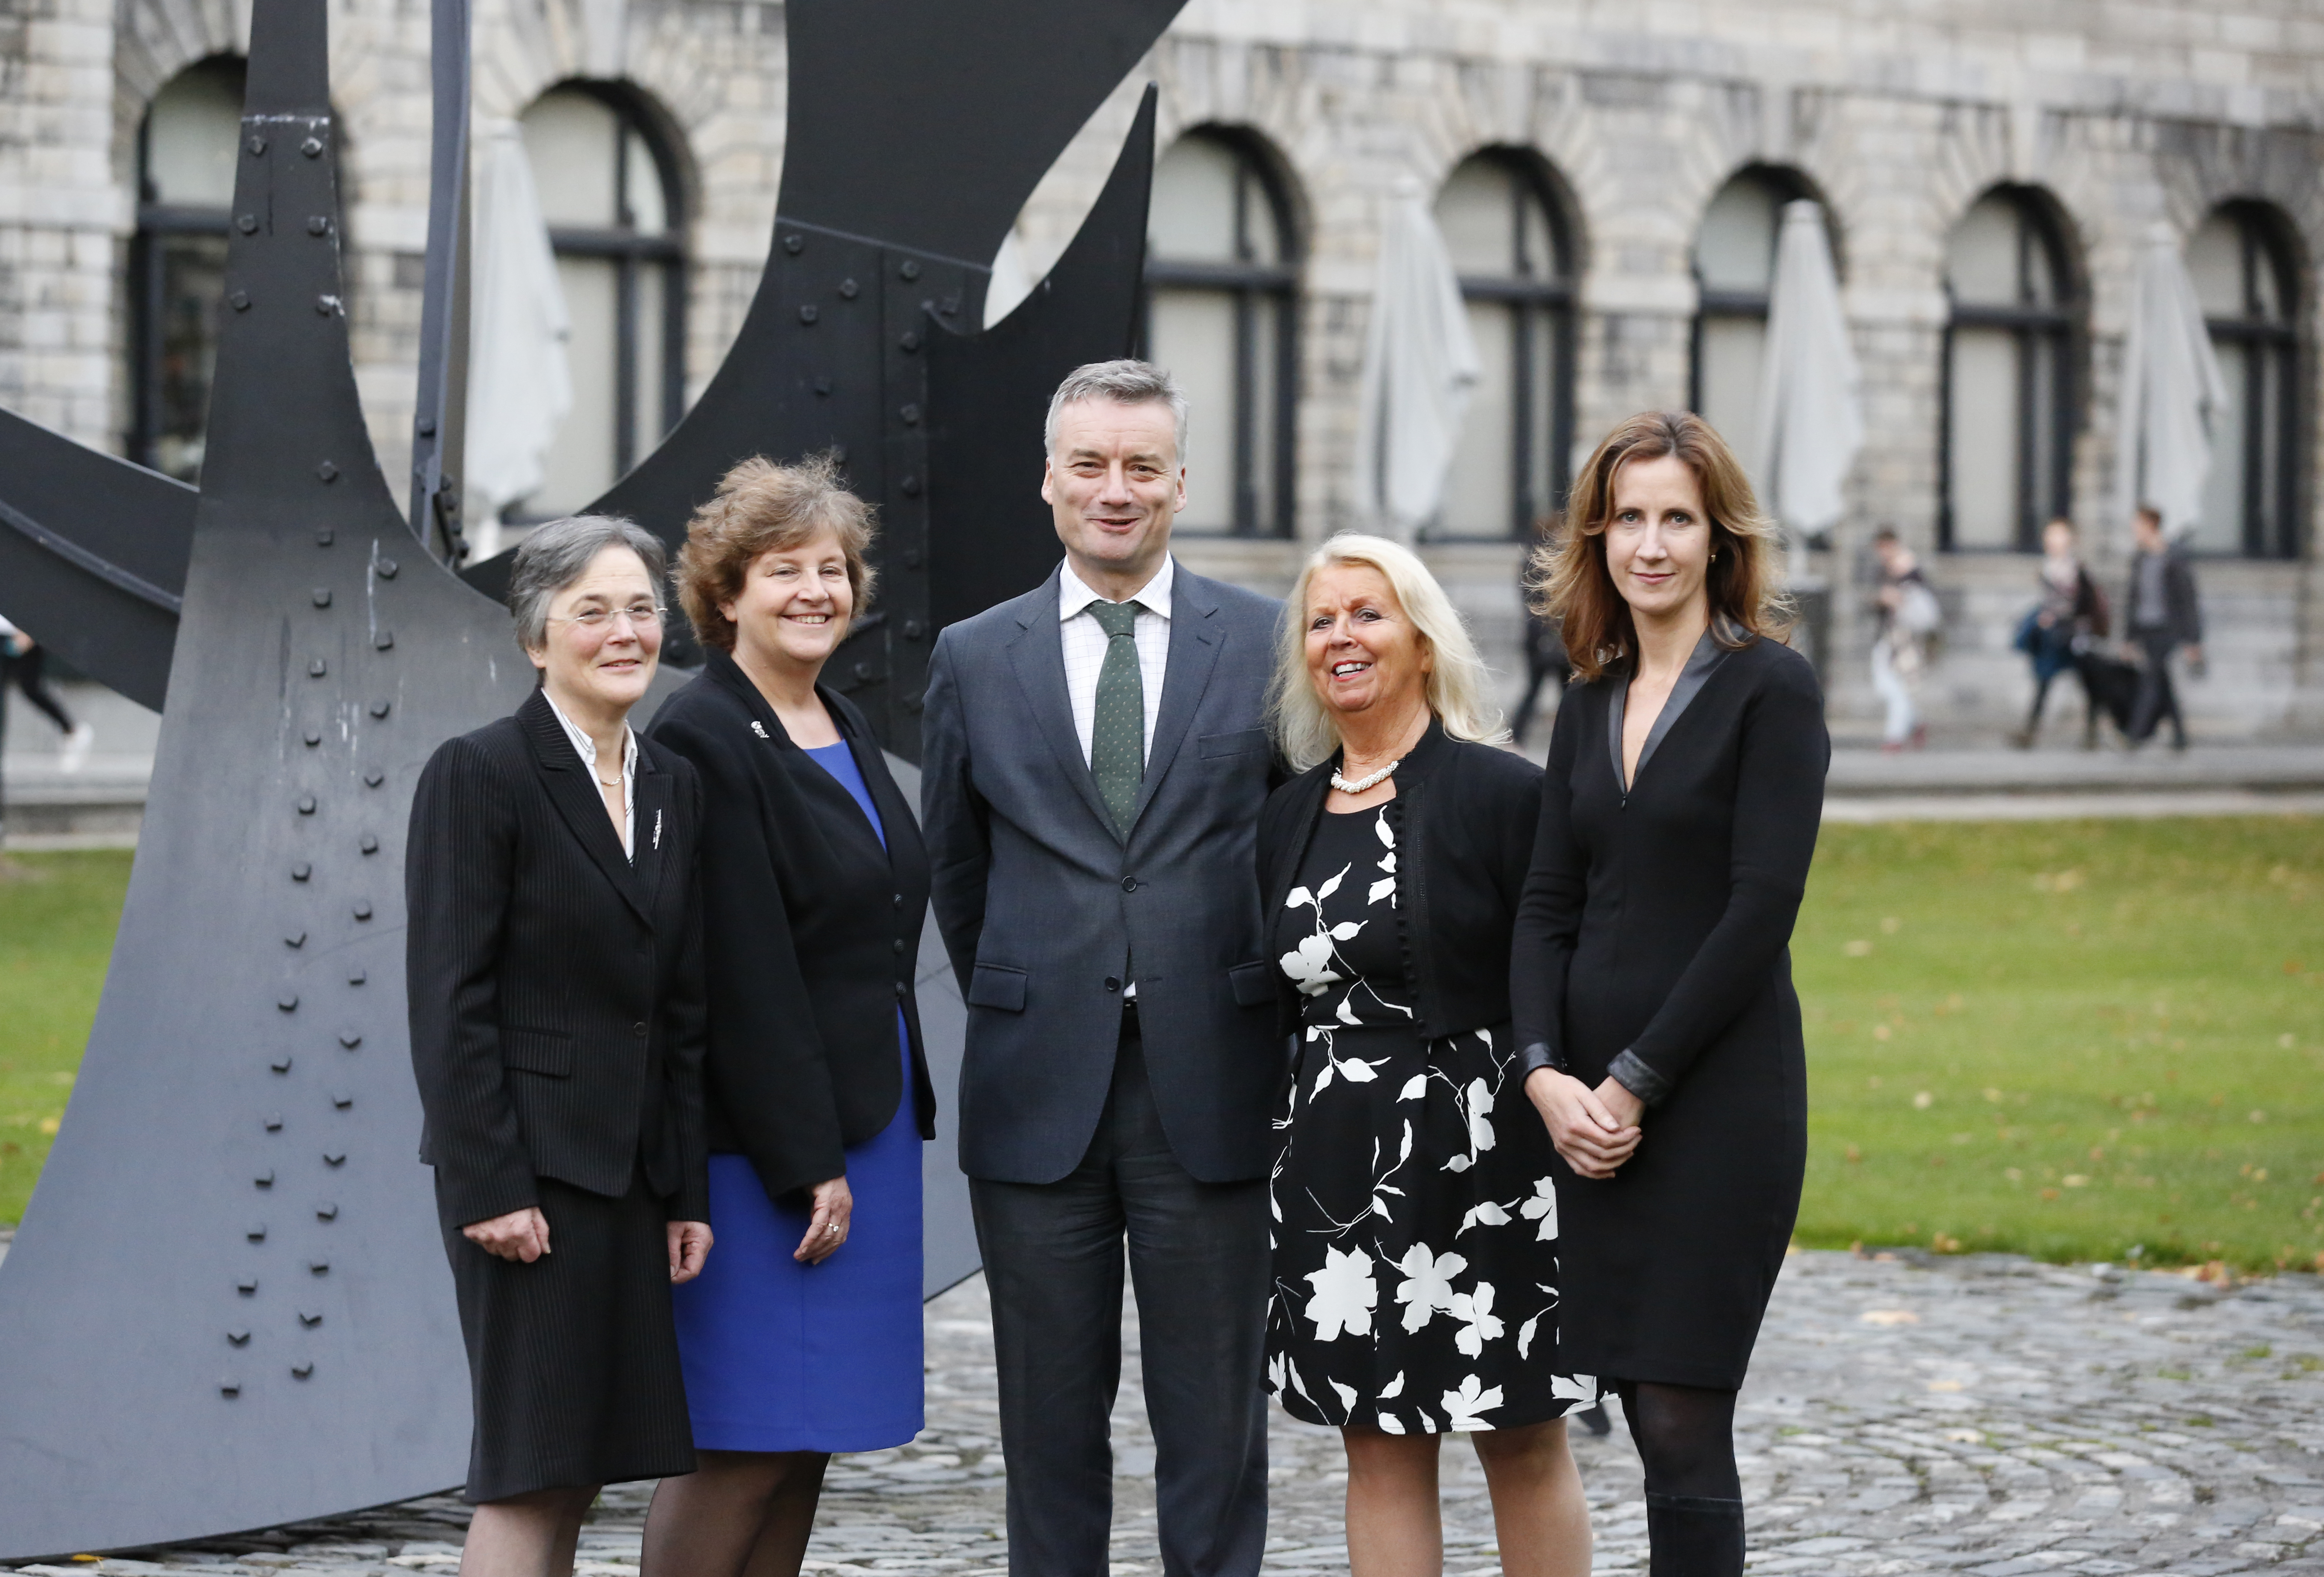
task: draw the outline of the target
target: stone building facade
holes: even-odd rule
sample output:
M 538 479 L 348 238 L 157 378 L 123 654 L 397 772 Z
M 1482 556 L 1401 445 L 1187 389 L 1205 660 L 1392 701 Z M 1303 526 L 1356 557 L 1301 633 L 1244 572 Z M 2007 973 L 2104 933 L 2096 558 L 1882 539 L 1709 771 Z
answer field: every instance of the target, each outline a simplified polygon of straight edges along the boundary
M 1968 545 L 1946 512 L 1984 457 L 1952 455 L 1947 431 L 1979 415 L 1948 383 L 1962 377 L 1964 220 L 1997 192 L 2040 231 L 2056 349 L 2029 395 L 2057 438 L 2054 475 L 2020 485 L 2026 509 L 2070 512 L 2117 601 L 2126 529 L 2113 487 L 2116 384 L 2136 250 L 2158 223 L 2193 246 L 2242 226 L 2265 254 L 2281 377 L 2245 423 L 2273 424 L 2236 452 L 2272 514 L 2200 564 L 2211 628 L 2209 676 L 2184 690 L 2199 738 L 2324 733 L 2324 587 L 2317 565 L 2316 346 L 2324 247 L 2324 17 L 2309 0 L 1191 0 L 1139 75 L 1102 107 L 1028 204 L 1011 244 L 1034 278 L 1070 237 L 1119 145 L 1143 80 L 1160 84 L 1163 140 L 1210 137 L 1248 161 L 1271 205 L 1269 246 L 1245 284 L 1286 312 L 1263 414 L 1285 485 L 1241 530 L 1185 538 L 1190 563 L 1264 588 L 1286 584 L 1303 543 L 1352 523 L 1358 387 L 1384 209 L 1401 185 L 1437 192 L 1480 152 L 1523 169 L 1563 248 L 1548 301 L 1566 337 L 1532 373 L 1557 476 L 1621 415 L 1698 398 L 1720 302 L 1705 222 L 1737 177 L 1823 203 L 1866 388 L 1868 430 L 1843 523 L 1798 567 L 1831 592 L 1824 662 L 1837 730 L 1860 731 L 1868 715 L 1865 542 L 1887 523 L 1920 551 L 1947 611 L 1946 648 L 1924 693 L 1936 728 L 1991 738 L 2022 709 L 2029 685 L 2008 639 L 2034 586 L 2024 538 Z M 102 447 L 128 450 L 140 429 L 137 279 L 157 206 L 140 188 L 149 107 L 182 71 L 244 50 L 248 10 L 237 0 L 12 0 L 0 30 L 0 403 Z M 762 0 L 479 0 L 475 106 L 480 130 L 514 120 L 562 84 L 588 84 L 654 143 L 685 281 L 669 375 L 681 401 L 707 379 L 738 325 L 769 242 L 784 137 L 783 7 Z M 412 395 L 429 116 L 426 7 L 399 0 L 333 0 L 336 94 L 347 128 L 346 219 L 357 369 L 381 458 L 393 477 L 404 464 Z M 1517 544 L 1490 531 L 1426 546 L 1504 671 L 1515 669 Z M 1199 266 L 1158 281 L 1218 282 Z

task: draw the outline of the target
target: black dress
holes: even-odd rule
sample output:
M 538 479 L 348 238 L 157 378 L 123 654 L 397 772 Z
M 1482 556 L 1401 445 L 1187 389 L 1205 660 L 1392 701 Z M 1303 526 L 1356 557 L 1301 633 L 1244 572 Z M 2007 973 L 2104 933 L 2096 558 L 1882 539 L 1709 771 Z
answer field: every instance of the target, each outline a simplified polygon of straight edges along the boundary
M 1653 729 L 1627 793 L 1620 779 L 1620 721 L 1629 675 L 1621 670 L 1569 690 L 1553 736 L 1533 863 L 1518 913 L 1510 982 L 1516 1032 L 1526 1066 L 1557 1065 L 1592 1086 L 1609 1074 L 1647 1102 L 1639 1148 L 1610 1180 L 1582 1180 L 1558 1161 L 1564 1361 L 1612 1379 L 1738 1388 L 1796 1217 L 1806 1149 L 1804 1051 L 1786 948 L 1819 830 L 1829 746 L 1815 677 L 1803 657 L 1769 640 L 1728 650 L 1706 634 Z
M 1411 1434 L 1516 1427 L 1549 1420 L 1595 1398 L 1591 1379 L 1558 1372 L 1556 1318 L 1558 1220 L 1547 1132 L 1523 1096 L 1506 1027 L 1423 1038 L 1399 894 L 1399 800 L 1375 808 L 1318 816 L 1292 886 L 1270 915 L 1270 949 L 1299 994 L 1297 1067 L 1277 1127 L 1283 1138 L 1270 1183 L 1274 1222 L 1268 1383 L 1289 1413 L 1308 1422 Z

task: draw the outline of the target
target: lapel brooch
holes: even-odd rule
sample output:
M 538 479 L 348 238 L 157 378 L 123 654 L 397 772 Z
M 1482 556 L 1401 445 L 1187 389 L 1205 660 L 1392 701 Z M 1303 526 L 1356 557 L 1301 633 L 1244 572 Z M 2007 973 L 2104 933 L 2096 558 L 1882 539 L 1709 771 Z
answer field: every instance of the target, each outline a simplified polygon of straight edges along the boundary
M 752 733 L 762 740 L 770 739 L 761 722 L 754 720 L 750 724 Z
M 652 846 L 658 852 L 662 828 L 663 817 L 661 810 L 657 808 L 652 838 Z

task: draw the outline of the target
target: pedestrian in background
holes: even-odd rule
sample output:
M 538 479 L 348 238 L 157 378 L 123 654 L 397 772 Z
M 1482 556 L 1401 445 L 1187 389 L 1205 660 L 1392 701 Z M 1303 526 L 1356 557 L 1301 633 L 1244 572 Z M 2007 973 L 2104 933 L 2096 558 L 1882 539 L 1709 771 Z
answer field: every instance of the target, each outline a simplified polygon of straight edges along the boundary
M 1538 703 L 1545 687 L 1562 698 L 1571 670 L 1560 632 L 1560 621 L 1541 608 L 1532 567 L 1536 558 L 1545 550 L 1553 551 L 1563 523 L 1557 515 L 1546 515 L 1536 521 L 1532 549 L 1520 559 L 1517 578 L 1522 620 L 1522 639 L 1527 675 L 1526 690 L 1513 720 L 1512 742 L 1522 749 L 1536 716 Z
M 1892 752 L 1926 745 L 1926 729 L 1917 712 L 1917 694 L 1941 622 L 1941 611 L 1914 555 L 1902 542 L 1894 528 L 1883 527 L 1874 535 L 1873 549 L 1882 576 L 1875 601 L 1877 629 L 1871 650 L 1871 683 L 1886 708 L 1882 750 Z
M 660 1484 L 645 1526 L 642 1569 L 656 1577 L 796 1577 L 809 1542 L 828 1456 L 907 1444 L 924 1424 L 922 1140 L 933 1137 L 935 1111 L 913 984 L 929 874 L 916 821 L 862 712 L 819 679 L 872 592 L 871 509 L 840 484 L 828 458 L 788 466 L 752 458 L 734 467 L 692 519 L 678 576 L 684 607 L 706 656 L 705 669 L 656 714 L 650 739 L 693 762 L 704 782 L 703 899 L 708 1023 L 706 1091 L 710 1197 L 719 1252 L 699 1278 L 674 1293 L 677 1331 L 700 1471 Z
M 538 527 L 517 551 L 508 598 L 520 641 L 543 682 L 514 715 L 441 744 L 421 772 L 410 816 L 406 870 L 409 1042 L 423 1115 L 420 1158 L 430 1166 L 472 1380 L 474 1431 L 466 1495 L 476 1507 L 460 1561 L 464 1577 L 549 1577 L 570 1571 L 583 1519 L 603 1484 L 689 1473 L 696 1465 L 672 1315 L 671 1286 L 697 1276 L 711 1249 L 700 1076 L 704 1031 L 696 845 L 702 798 L 692 763 L 635 735 L 626 718 L 651 684 L 661 645 L 663 551 L 659 540 L 625 519 L 576 516 Z
M 1293 588 L 1272 692 L 1279 750 L 1303 774 L 1274 792 L 1259 824 L 1259 868 L 1283 1035 L 1295 1038 L 1295 1072 L 1277 1121 L 1268 1385 L 1291 1416 L 1341 1429 L 1349 1468 L 1345 1522 L 1351 1571 L 1365 1577 L 1442 1571 L 1439 1449 L 1445 1432 L 1467 1434 L 1484 1469 L 1505 1577 L 1583 1577 L 1591 1563 L 1588 1509 L 1563 1418 L 1596 1400 L 1595 1380 L 1570 1373 L 1559 1349 L 1555 1152 L 1525 1100 L 1510 1023 L 1508 963 L 1516 913 L 1540 817 L 1542 771 L 1510 750 L 1486 696 L 1488 671 L 1445 592 L 1408 548 L 1351 532 L 1330 539 L 1311 557 Z
M 1547 577 L 1578 673 L 1553 734 L 1530 871 L 1517 917 L 1509 982 L 1519 1065 L 1563 1165 L 1555 1183 L 1562 1290 L 1556 1367 L 1589 1371 L 1616 1390 L 1643 1461 L 1652 1571 L 1683 1577 L 1741 1577 L 1746 1530 L 1732 1426 L 1738 1395 L 1797 1213 L 1807 1150 L 1804 1046 L 1787 948 L 1820 827 L 1830 747 L 1812 666 L 1784 643 L 1780 528 L 1758 509 L 1740 463 L 1711 427 L 1691 413 L 1644 413 L 1618 426 L 1580 472 L 1565 542 Z
M 1110 1426 L 1119 1376 L 1125 1252 L 1139 1305 L 1146 1402 L 1156 1448 L 1157 1530 L 1166 1571 L 1188 1577 L 1252 1577 L 1264 1558 L 1267 1511 L 1265 1357 L 1272 1113 L 1286 1065 L 1261 924 L 1255 850 L 1259 811 L 1278 778 L 1265 696 L 1281 604 L 1175 566 L 1167 547 L 1185 493 L 1185 398 L 1163 369 L 1127 359 L 1076 368 L 1052 396 L 1041 495 L 1050 504 L 1065 560 L 1040 587 L 945 629 L 930 657 L 924 722 L 923 802 L 934 909 L 967 1005 L 958 1135 L 991 1304 L 1007 1486 L 1008 1561 L 1015 1577 L 1084 1577 L 1107 1571 L 1114 1482 Z
M 2036 687 L 2025 722 L 2010 742 L 2019 749 L 2029 749 L 2036 740 L 2051 687 L 2061 674 L 2073 669 L 2081 677 L 2085 700 L 2084 749 L 2095 748 L 2099 704 L 2078 659 L 2109 634 L 2109 611 L 2104 595 L 2077 554 L 2075 528 L 2070 520 L 2060 516 L 2048 522 L 2043 530 L 2044 558 L 2037 576 L 2038 602 L 2021 620 L 2014 645 L 2028 657 Z
M 2164 717 L 2170 721 L 2173 751 L 2185 750 L 2188 737 L 2169 666 L 2173 654 L 2183 647 L 2191 674 L 2200 678 L 2204 670 L 2203 632 L 2197 579 L 2183 550 L 2165 540 L 2160 512 L 2152 505 L 2141 505 L 2134 519 L 2135 549 L 2130 565 L 2126 596 L 2128 634 L 2144 668 L 2126 735 L 2134 749 L 2152 737 Z
M 64 736 L 60 746 L 60 767 L 67 773 L 78 772 L 84 764 L 94 740 L 94 729 L 87 721 L 76 721 L 47 683 L 44 650 L 23 632 L 0 617 L 0 690 L 12 684 L 26 699 L 51 720 Z

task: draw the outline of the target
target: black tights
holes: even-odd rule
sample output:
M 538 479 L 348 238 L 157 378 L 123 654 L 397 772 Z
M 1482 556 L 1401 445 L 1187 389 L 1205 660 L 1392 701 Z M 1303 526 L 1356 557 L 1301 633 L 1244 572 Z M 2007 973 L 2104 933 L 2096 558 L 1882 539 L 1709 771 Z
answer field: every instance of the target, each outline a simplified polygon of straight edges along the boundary
M 1613 1383 L 1644 1467 L 1652 1553 L 1651 1577 L 1738 1577 L 1743 1569 L 1743 1521 L 1739 1479 L 1734 1453 L 1733 1425 L 1736 1391 L 1659 1383 L 1618 1381 Z

